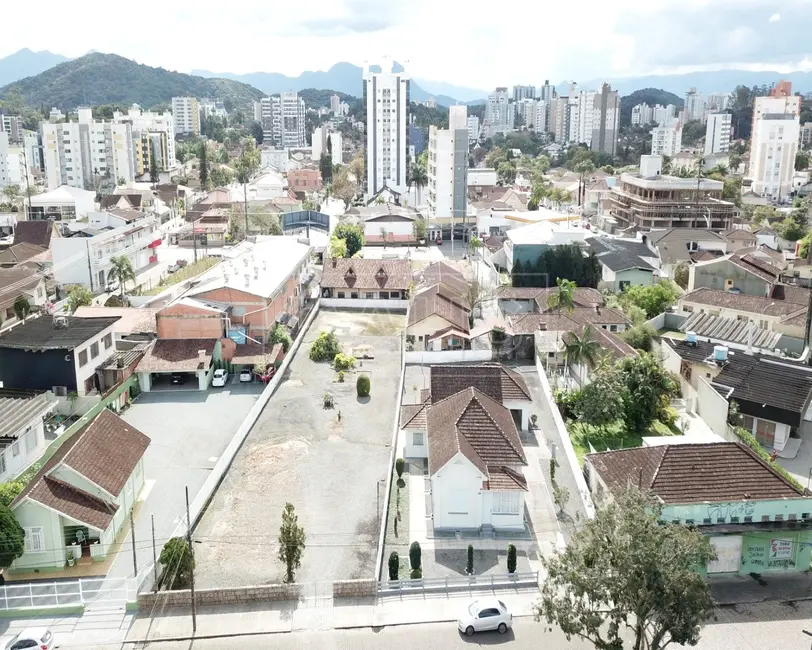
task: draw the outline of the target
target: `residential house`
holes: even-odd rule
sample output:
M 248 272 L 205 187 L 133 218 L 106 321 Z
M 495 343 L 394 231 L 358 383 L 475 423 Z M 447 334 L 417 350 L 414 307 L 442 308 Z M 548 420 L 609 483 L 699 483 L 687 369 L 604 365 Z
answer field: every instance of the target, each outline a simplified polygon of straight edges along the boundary
M 470 349 L 470 311 L 464 297 L 459 296 L 442 284 L 436 284 L 420 290 L 413 296 L 408 315 L 407 328 L 407 338 L 413 341 L 416 349 L 437 351 Z
M 616 292 L 621 292 L 629 286 L 647 286 L 655 283 L 658 279 L 657 259 L 647 245 L 642 241 L 613 238 L 600 238 L 592 237 L 587 240 L 587 244 L 595 255 L 601 267 L 602 277 L 601 286 Z
M 421 288 L 425 288 L 438 284 L 442 285 L 457 296 L 465 296 L 469 289 L 469 282 L 461 271 L 453 262 L 445 261 L 434 262 L 427 265 L 415 273 L 415 281 Z
M 19 266 L 11 268 L 0 268 L 0 330 L 18 323 L 19 319 L 15 305 L 22 298 L 28 305 L 30 314 L 36 315 L 44 308 L 48 301 L 45 277 L 40 273 L 24 266 Z
M 755 247 L 757 243 L 757 238 L 755 234 L 748 229 L 742 228 L 734 228 L 723 233 L 724 239 L 729 243 L 728 252 L 735 252 L 743 248 Z
M 511 229 L 506 231 L 505 249 L 507 269 L 512 269 L 514 264 L 519 262 L 523 265 L 536 264 L 539 258 L 544 251 L 557 246 L 576 244 L 583 244 L 590 232 L 583 227 L 574 223 L 561 223 L 551 220 L 546 220 Z
M 74 316 L 83 318 L 98 317 L 119 317 L 114 326 L 115 342 L 124 341 L 148 341 L 157 337 L 157 330 L 156 315 L 160 310 L 156 308 L 144 307 L 139 308 L 123 307 L 111 307 L 81 306 L 74 312 Z
M 46 435 L 44 419 L 55 411 L 58 401 L 51 391 L 15 391 L 3 389 L 0 392 L 0 481 L 6 482 L 16 477 L 22 473 L 42 456 L 49 442 Z
M 158 339 L 150 343 L 136 367 L 141 390 L 147 392 L 171 386 L 172 377 L 176 375 L 180 378 L 182 384 L 188 383 L 191 389 L 206 390 L 211 383 L 214 371 L 214 362 L 222 360 L 222 345 L 219 337 L 211 338 Z
M 103 409 L 87 426 L 67 439 L 47 461 L 11 504 L 11 509 L 25 533 L 25 549 L 23 555 L 14 561 L 9 570 L 13 572 L 61 570 L 66 564 L 100 562 L 113 550 L 118 536 L 144 485 L 144 454 L 151 441 L 148 437 L 107 409 Z
M 15 223 L 13 245 L 25 243 L 48 249 L 50 246 L 51 238 L 61 236 L 53 221 L 47 220 L 41 220 L 37 221 L 20 221 Z
M 296 170 L 291 170 L 287 172 L 287 179 L 288 185 L 293 192 L 312 192 L 320 190 L 322 186 L 322 179 L 319 169 L 298 169 Z
M 698 262 L 690 267 L 689 272 L 688 292 L 703 287 L 726 291 L 737 291 L 745 295 L 758 296 L 771 296 L 775 286 L 779 284 L 782 269 L 749 253 L 742 256 L 734 253 L 717 259 Z
M 332 258 L 325 263 L 320 285 L 323 298 L 356 301 L 358 306 L 362 306 L 365 300 L 394 300 L 403 301 L 407 299 L 409 287 L 412 281 L 412 275 L 409 261 L 404 259 L 344 259 Z M 353 302 L 346 302 L 347 306 L 351 306 Z
M 73 391 L 82 396 L 98 392 L 96 368 L 114 354 L 114 329 L 119 317 L 87 318 L 58 316 L 35 318 L 0 334 L 0 380 L 5 388 L 28 390 L 52 390 L 57 396 L 64 396 Z
M 501 400 L 522 405 L 530 401 L 524 381 L 511 375 L 503 378 L 501 366 L 480 366 L 447 366 L 443 368 L 444 376 L 435 383 L 434 377 L 437 366 L 432 367 L 432 392 L 421 404 L 404 406 L 401 415 L 401 427 L 411 440 L 406 453 L 427 459 L 431 488 L 433 526 L 435 530 L 487 529 L 506 530 L 524 530 L 524 496 L 528 486 L 521 468 L 527 464 L 515 421 L 523 415 L 513 415 Z M 503 381 L 509 385 L 504 393 Z
M 11 268 L 25 265 L 31 268 L 37 268 L 43 265 L 49 261 L 49 251 L 41 246 L 25 242 L 13 244 L 13 245 L 5 249 L 0 251 L 0 268 Z
M 31 196 L 25 203 L 26 209 L 30 205 L 27 215 L 27 220 L 31 221 L 38 220 L 47 220 L 64 221 L 85 218 L 87 214 L 95 209 L 95 192 L 81 189 L 67 185 L 63 185 L 51 191 Z
M 660 267 L 665 275 L 673 279 L 676 267 L 681 264 L 690 264 L 693 260 L 693 255 L 701 251 L 706 251 L 721 255 L 732 251 L 730 244 L 725 234 L 706 229 L 677 227 L 659 230 L 653 230 L 643 235 L 642 239 L 648 246 L 660 259 Z
M 692 526 L 707 537 L 717 556 L 701 569 L 708 575 L 725 574 L 747 576 L 808 571 L 812 546 L 810 519 L 812 500 L 745 445 L 733 441 L 707 444 L 665 445 L 588 454 L 585 458 L 585 471 L 595 501 L 611 501 L 633 484 L 650 491 L 662 506 L 661 520 L 663 524 Z

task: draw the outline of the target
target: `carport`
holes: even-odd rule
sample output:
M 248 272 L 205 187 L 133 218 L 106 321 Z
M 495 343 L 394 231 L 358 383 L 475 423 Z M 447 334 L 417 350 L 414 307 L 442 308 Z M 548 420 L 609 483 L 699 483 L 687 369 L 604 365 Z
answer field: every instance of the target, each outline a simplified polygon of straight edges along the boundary
M 254 343 L 236 344 L 236 349 L 231 360 L 234 367 L 235 377 L 244 369 L 253 369 L 256 365 L 268 362 L 274 365 L 278 366 L 284 356 L 282 344 L 276 344 L 271 347 Z
M 206 390 L 210 385 L 214 368 L 214 361 L 221 359 L 221 342 L 216 339 L 159 339 L 152 343 L 136 368 L 138 374 L 141 391 L 148 392 L 162 390 Z M 182 374 L 186 380 L 180 385 L 171 383 L 172 374 Z

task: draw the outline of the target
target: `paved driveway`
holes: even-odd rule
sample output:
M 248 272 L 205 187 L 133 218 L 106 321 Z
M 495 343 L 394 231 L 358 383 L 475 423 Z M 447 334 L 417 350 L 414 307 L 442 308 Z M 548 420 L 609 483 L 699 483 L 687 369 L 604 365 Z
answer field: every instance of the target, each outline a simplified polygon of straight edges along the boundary
M 185 486 L 189 488 L 191 502 L 207 476 L 255 402 L 264 385 L 256 383 L 239 385 L 205 391 L 142 393 L 123 415 L 123 419 L 150 437 L 151 443 L 145 455 L 146 483 L 140 497 L 145 500 L 138 508 L 135 524 L 137 557 L 140 571 L 152 562 L 151 530 L 151 515 L 154 516 L 158 553 L 164 541 L 170 537 L 181 517 L 185 517 Z M 127 577 L 133 574 L 132 549 L 128 538 L 107 575 L 113 577 Z

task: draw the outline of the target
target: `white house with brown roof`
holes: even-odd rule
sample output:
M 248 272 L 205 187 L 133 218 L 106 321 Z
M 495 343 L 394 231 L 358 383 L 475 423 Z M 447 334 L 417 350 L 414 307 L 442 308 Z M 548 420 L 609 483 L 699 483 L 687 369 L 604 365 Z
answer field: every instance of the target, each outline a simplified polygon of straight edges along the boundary
M 357 259 L 331 258 L 325 262 L 320 284 L 323 306 L 332 307 L 404 309 L 408 306 L 408 292 L 412 279 L 411 267 L 409 261 L 404 259 Z
M 437 351 L 470 349 L 469 310 L 463 298 L 448 289 L 445 285 L 437 284 L 417 292 L 412 301 L 409 311 L 407 323 L 407 337 L 412 337 L 414 349 Z
M 73 561 L 87 563 L 103 560 L 110 551 L 144 484 L 143 456 L 150 442 L 149 438 L 106 408 L 89 425 L 65 441 L 48 460 L 11 504 L 11 509 L 25 532 L 25 553 L 9 567 L 11 572 L 60 570 Z

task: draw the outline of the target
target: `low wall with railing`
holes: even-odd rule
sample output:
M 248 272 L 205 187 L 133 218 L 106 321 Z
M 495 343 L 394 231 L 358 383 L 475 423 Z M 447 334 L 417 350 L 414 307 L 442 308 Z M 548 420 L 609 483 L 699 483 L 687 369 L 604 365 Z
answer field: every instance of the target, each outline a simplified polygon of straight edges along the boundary
M 521 573 L 454 577 L 431 578 L 384 581 L 379 582 L 379 592 L 397 592 L 401 593 L 416 592 L 442 592 L 461 591 L 479 589 L 508 589 L 523 588 L 538 586 L 538 572 Z
M 229 588 L 199 589 L 195 591 L 195 604 L 199 606 L 213 605 L 255 603 L 273 601 L 298 600 L 302 593 L 302 586 L 298 584 L 271 584 L 267 585 Z M 192 602 L 191 590 L 174 590 L 154 593 L 150 592 L 143 592 L 138 594 L 138 607 L 150 612 L 158 603 L 162 607 L 190 607 Z
M 410 301 L 406 300 L 358 299 L 321 298 L 320 303 L 323 308 L 335 308 L 353 310 L 365 310 L 394 311 L 405 312 L 408 308 Z
M 423 351 L 407 351 L 405 355 L 406 364 L 434 364 L 457 363 L 481 361 L 490 361 L 493 356 L 492 350 L 488 349 L 486 350 L 456 350 L 434 351 L 429 350 Z

